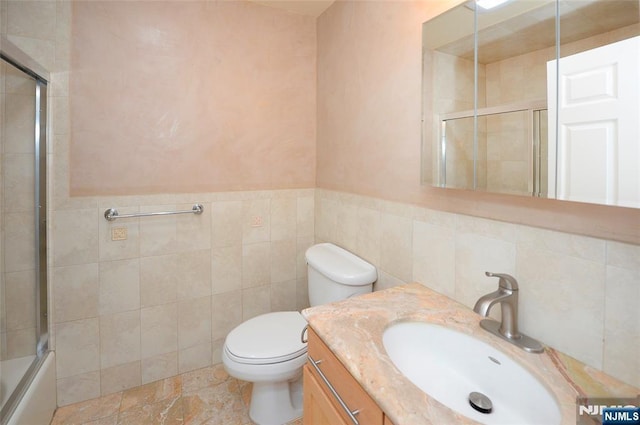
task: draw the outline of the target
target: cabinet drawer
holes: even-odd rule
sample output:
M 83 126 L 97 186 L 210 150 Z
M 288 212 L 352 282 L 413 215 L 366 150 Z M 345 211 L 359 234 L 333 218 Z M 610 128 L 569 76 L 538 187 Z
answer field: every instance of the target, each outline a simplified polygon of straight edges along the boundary
M 368 395 L 313 330 L 309 327 L 308 334 L 308 356 L 315 361 L 318 367 L 344 402 L 349 410 L 358 412 L 355 416 L 361 425 L 382 425 L 384 415 L 372 398 Z M 341 416 L 347 424 L 353 423 L 347 414 L 313 367 L 309 371 L 321 384 L 323 389 L 334 402 Z

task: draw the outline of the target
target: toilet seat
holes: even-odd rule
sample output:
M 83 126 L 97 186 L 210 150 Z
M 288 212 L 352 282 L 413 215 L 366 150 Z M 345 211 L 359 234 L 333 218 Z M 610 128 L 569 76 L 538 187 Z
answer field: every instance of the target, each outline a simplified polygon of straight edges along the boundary
M 307 351 L 307 344 L 301 341 L 302 331 L 307 323 L 300 313 L 296 311 L 276 312 L 260 315 L 248 320 L 237 327 L 228 334 L 225 343 L 225 353 L 235 362 L 247 364 L 271 364 L 284 362 L 304 355 Z

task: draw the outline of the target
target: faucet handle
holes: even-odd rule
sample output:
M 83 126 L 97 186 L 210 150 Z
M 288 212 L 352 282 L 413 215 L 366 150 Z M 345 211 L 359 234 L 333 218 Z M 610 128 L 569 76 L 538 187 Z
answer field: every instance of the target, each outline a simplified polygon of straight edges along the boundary
M 516 279 L 510 275 L 501 273 L 493 273 L 486 270 L 485 275 L 489 277 L 499 277 L 499 287 L 507 290 L 516 291 L 520 288 L 519 287 Z

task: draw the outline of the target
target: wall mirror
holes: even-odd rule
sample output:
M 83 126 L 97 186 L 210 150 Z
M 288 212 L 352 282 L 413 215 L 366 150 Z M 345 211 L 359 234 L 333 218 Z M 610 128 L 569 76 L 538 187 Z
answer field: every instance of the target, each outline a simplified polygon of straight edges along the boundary
M 640 208 L 640 2 L 634 0 L 509 0 L 493 8 L 485 8 L 487 0 L 471 0 L 447 11 L 423 24 L 423 124 L 422 173 L 423 183 L 446 188 L 456 188 Z

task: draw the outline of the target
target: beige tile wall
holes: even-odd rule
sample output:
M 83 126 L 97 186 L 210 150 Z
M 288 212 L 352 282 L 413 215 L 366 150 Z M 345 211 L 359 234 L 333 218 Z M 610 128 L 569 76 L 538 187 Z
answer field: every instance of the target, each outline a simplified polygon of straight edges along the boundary
M 306 306 L 306 268 L 302 254 L 314 241 L 314 189 L 272 191 L 86 199 L 84 208 L 58 208 L 53 215 L 54 226 L 52 236 L 56 243 L 53 256 L 52 293 L 55 307 L 53 317 L 57 351 L 58 403 L 62 405 L 99 396 L 219 362 L 222 344 L 227 333 L 242 321 L 269 311 L 299 309 Z M 115 207 L 120 213 L 189 210 L 195 201 L 203 203 L 203 215 L 179 215 L 124 219 L 108 222 L 103 216 L 105 209 Z M 123 241 L 112 241 L 111 232 L 113 228 L 125 228 L 129 237 Z M 259 217 L 262 226 L 252 226 Z
M 532 173 L 529 163 L 531 147 L 529 128 L 529 116 L 527 112 L 520 111 L 479 117 L 479 122 L 484 124 L 486 128 L 484 140 L 484 149 L 485 155 L 480 157 L 478 167 L 486 173 L 485 179 L 487 185 L 479 187 L 495 192 L 527 195 L 530 193 L 529 184 Z
M 378 290 L 406 282 L 417 281 L 472 308 L 478 298 L 496 289 L 497 281 L 483 275 L 486 270 L 511 274 L 520 282 L 520 323 L 522 331 L 594 367 L 634 385 L 640 385 L 640 310 L 636 307 L 640 294 L 640 246 L 569 234 L 520 225 L 436 211 L 416 206 L 316 188 L 316 241 L 331 241 L 346 248 L 376 265 L 379 270 Z

